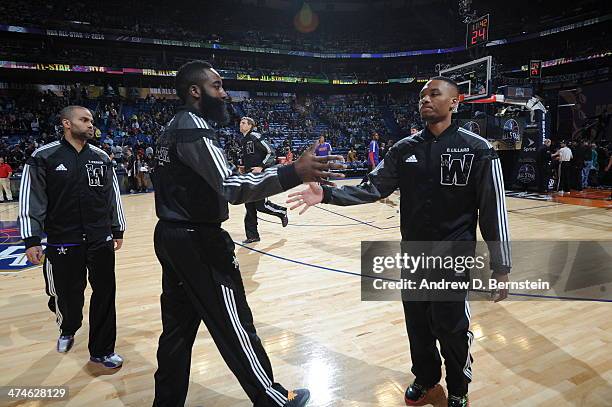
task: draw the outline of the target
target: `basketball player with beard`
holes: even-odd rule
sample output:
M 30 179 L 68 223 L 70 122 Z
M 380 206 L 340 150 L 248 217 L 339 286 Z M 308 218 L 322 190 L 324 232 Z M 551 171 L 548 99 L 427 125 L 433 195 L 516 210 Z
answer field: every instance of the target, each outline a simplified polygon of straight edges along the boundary
M 222 356 L 255 406 L 262 407 L 277 406 L 296 407 L 306 406 L 310 393 L 305 389 L 289 391 L 274 380 L 270 361 L 256 332 L 252 314 L 247 301 L 232 238 L 220 225 L 228 218 L 228 203 L 237 204 L 260 200 L 292 188 L 304 182 L 320 180 L 331 175 L 329 170 L 344 168 L 331 162 L 342 158 L 337 156 L 315 157 L 311 148 L 293 164 L 267 168 L 259 173 L 240 174 L 234 166 L 229 164 L 210 121 L 222 126 L 228 121 L 227 98 L 220 75 L 208 62 L 192 61 L 182 66 L 177 73 L 176 82 L 177 93 L 184 105 L 169 123 L 157 142 L 154 177 L 156 212 L 159 219 L 154 236 L 155 251 L 162 267 L 162 283 L 161 306 L 163 331 L 159 339 L 158 368 L 155 374 L 155 407 L 175 407 L 184 405 L 188 390 L 192 348 L 201 320 L 205 323 Z

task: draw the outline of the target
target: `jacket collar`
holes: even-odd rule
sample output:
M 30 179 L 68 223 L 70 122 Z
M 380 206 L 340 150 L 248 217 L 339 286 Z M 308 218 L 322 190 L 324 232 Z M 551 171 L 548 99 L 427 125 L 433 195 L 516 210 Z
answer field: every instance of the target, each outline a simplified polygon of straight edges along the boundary
M 89 142 L 86 142 L 82 150 L 79 152 L 64 138 L 66 137 L 62 137 L 60 140 L 60 143 L 67 147 L 71 149 L 76 153 L 79 154 L 89 149 Z
M 431 133 L 427 127 L 423 130 L 423 138 L 427 141 L 433 140 L 437 138 L 438 139 L 440 139 L 456 132 L 459 126 L 455 123 L 450 123 L 452 124 L 437 137 Z
M 196 109 L 191 106 L 187 105 L 182 105 L 177 109 L 177 113 L 179 111 L 183 111 L 192 113 L 203 119 L 207 121 L 208 119 L 204 116 L 202 114 L 199 110 Z

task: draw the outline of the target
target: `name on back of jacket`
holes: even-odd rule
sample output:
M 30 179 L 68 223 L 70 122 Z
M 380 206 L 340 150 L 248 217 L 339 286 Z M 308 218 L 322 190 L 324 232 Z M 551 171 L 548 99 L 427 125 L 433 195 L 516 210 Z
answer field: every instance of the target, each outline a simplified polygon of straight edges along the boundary
M 469 147 L 465 147 L 463 148 L 447 148 L 446 152 L 456 153 L 470 152 L 470 148 Z
M 105 164 L 101 161 L 98 161 L 88 160 L 89 163 L 94 164 Z

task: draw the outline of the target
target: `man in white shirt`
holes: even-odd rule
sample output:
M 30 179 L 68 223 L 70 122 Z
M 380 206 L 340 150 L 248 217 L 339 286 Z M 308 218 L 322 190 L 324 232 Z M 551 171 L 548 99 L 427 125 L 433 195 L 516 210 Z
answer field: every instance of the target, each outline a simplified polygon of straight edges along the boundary
M 563 140 L 560 144 L 561 148 L 551 157 L 559 159 L 559 167 L 558 176 L 559 180 L 557 188 L 560 193 L 570 192 L 570 177 L 571 173 L 570 168 L 570 160 L 574 157 L 571 150 L 566 144 Z

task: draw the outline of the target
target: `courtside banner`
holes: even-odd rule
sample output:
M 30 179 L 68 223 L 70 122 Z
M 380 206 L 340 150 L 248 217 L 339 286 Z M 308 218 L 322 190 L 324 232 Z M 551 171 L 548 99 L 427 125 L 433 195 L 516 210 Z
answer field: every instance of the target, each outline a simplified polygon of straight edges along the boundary
M 361 246 L 361 297 L 363 301 L 462 301 L 466 299 L 491 301 L 503 290 L 508 290 L 508 300 L 575 300 L 612 302 L 612 240 L 600 241 L 557 241 L 474 242 L 456 241 L 385 242 L 375 241 L 362 241 Z

